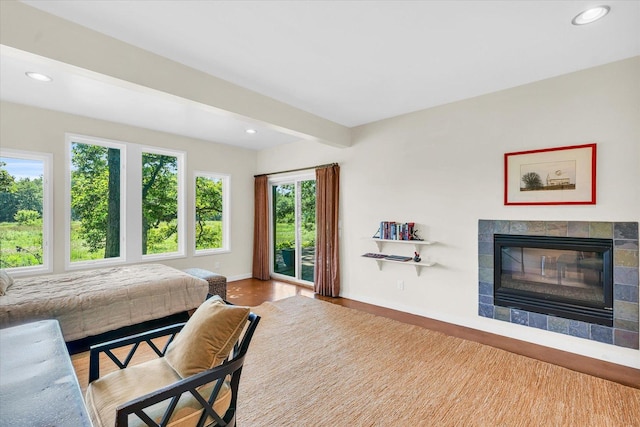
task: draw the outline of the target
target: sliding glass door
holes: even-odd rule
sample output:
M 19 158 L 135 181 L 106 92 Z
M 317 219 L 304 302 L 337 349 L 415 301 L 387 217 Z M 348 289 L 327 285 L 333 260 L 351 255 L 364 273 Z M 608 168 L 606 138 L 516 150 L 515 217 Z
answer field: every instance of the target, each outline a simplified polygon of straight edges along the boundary
M 272 276 L 301 282 L 307 284 L 313 284 L 314 276 L 316 229 L 316 214 L 315 207 L 316 195 L 315 176 L 306 176 L 289 177 L 270 181 L 271 191 L 272 245 Z

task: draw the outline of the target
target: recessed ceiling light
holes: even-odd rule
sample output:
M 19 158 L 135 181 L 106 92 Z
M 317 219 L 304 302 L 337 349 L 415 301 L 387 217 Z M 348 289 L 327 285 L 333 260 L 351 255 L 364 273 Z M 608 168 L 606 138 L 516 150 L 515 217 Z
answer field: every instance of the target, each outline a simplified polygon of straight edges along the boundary
M 583 25 L 591 23 L 596 21 L 602 18 L 609 13 L 611 7 L 604 5 L 602 6 L 597 6 L 586 10 L 582 12 L 572 19 L 572 24 L 577 25 Z
M 246 132 L 248 134 L 256 134 L 257 132 L 257 130 L 253 129 L 246 129 L 245 133 Z
M 41 73 L 35 72 L 26 72 L 25 75 L 33 79 L 44 82 L 51 82 L 52 78 L 49 76 Z

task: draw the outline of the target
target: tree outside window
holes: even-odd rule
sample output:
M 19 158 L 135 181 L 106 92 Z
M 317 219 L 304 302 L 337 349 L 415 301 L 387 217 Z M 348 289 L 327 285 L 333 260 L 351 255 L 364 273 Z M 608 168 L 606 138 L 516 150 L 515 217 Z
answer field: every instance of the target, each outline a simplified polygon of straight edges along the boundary
M 120 168 L 121 152 L 120 148 L 84 143 L 71 143 L 71 220 L 70 224 L 71 262 L 105 258 L 116 258 L 120 256 L 120 201 L 121 197 Z
M 142 255 L 178 252 L 178 159 L 174 156 L 144 152 L 142 157 Z
M 196 252 L 200 251 L 215 250 L 227 250 L 227 212 L 228 204 L 225 200 L 228 195 L 228 185 L 229 177 L 225 175 L 212 174 L 208 173 L 196 173 L 195 180 L 195 246 Z

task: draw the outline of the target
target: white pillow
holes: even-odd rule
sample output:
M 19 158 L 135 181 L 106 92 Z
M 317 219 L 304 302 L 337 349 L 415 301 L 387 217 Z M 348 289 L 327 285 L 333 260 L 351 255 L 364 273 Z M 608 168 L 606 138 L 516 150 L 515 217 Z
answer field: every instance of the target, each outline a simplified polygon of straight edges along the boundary
M 0 270 L 0 296 L 1 296 L 5 295 L 7 290 L 13 283 L 13 278 L 10 276 L 8 274 L 5 270 Z

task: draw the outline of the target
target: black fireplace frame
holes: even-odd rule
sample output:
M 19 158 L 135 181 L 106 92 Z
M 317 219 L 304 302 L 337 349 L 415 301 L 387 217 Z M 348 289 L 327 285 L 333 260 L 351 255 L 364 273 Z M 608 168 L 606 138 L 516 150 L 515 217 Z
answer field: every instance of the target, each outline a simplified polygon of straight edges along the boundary
M 607 326 L 613 326 L 613 239 L 522 235 L 494 234 L 494 305 L 517 309 Z M 502 247 L 521 247 L 555 249 L 594 252 L 601 253 L 603 258 L 602 285 L 603 283 L 604 300 L 601 304 L 574 300 L 546 294 L 502 287 L 501 283 L 502 263 Z

